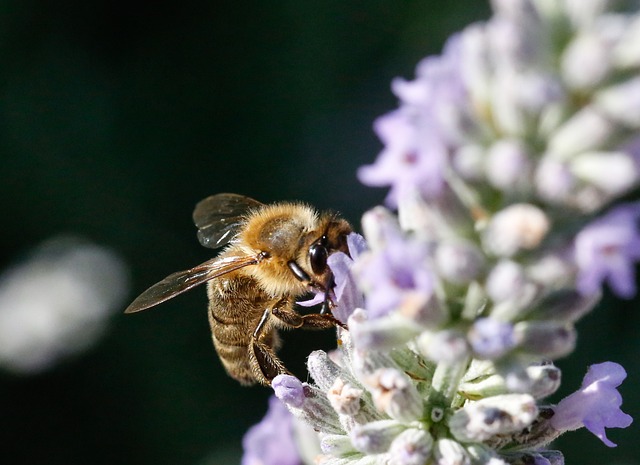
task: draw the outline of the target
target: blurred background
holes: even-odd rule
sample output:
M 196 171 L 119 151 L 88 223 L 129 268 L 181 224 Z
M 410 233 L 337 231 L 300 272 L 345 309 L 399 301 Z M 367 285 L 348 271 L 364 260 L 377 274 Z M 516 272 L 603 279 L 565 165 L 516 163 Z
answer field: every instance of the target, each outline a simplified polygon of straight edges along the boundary
M 372 162 L 381 147 L 370 127 L 376 117 L 397 107 L 389 88 L 393 76 L 412 77 L 415 64 L 426 55 L 438 53 L 448 35 L 490 14 L 487 2 L 419 0 L 395 1 L 247 2 L 112 0 L 79 1 L 1 0 L 0 5 L 0 209 L 3 219 L 0 233 L 1 309 L 8 309 L 0 319 L 0 382 L 0 464 L 238 464 L 243 433 L 265 414 L 269 389 L 242 387 L 225 375 L 210 342 L 204 288 L 185 294 L 149 312 L 125 316 L 121 312 L 136 295 L 171 272 L 185 269 L 209 259 L 213 253 L 198 244 L 190 216 L 197 201 L 215 192 L 237 192 L 264 201 L 303 200 L 321 208 L 339 210 L 356 226 L 363 211 L 381 201 L 386 192 L 361 186 L 354 175 L 358 166 Z M 588 364 L 611 359 L 625 365 L 630 376 L 623 386 L 624 410 L 640 421 L 638 303 L 607 300 L 581 323 L 578 352 L 560 363 L 565 379 L 558 398 L 577 389 Z M 611 451 L 584 430 L 557 441 L 569 464 L 640 463 L 634 452 L 634 425 L 625 431 L 612 430 L 608 436 L 620 446 Z M 282 357 L 293 372 L 304 379 L 304 356 L 311 348 L 331 348 L 331 333 L 287 332 Z M 62 300 L 61 308 L 83 308 L 86 312 L 28 317 L 21 307 L 47 308 Z M 68 286 L 83 292 L 69 304 Z

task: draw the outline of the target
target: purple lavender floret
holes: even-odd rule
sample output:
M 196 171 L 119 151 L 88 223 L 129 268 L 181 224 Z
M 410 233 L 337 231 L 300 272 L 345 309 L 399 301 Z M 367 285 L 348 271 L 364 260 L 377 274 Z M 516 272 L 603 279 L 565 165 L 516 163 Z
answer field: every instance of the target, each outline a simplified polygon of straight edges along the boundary
M 623 367 L 613 362 L 606 362 L 590 366 L 584 378 L 580 389 L 562 400 L 555 409 L 555 413 L 551 420 L 551 426 L 560 431 L 574 430 L 583 426 L 599 438 L 609 447 L 616 447 L 614 443 L 607 438 L 605 428 L 627 428 L 632 422 L 632 417 L 621 411 L 622 398 L 617 388 L 627 376 Z
M 374 163 L 360 168 L 358 178 L 368 186 L 391 186 L 386 202 L 390 207 L 397 207 L 399 199 L 416 190 L 427 198 L 433 198 L 440 195 L 445 185 L 445 173 L 448 153 L 452 140 L 461 138 L 460 133 L 466 119 L 464 113 L 467 102 L 467 94 L 461 79 L 459 36 L 453 36 L 449 41 L 442 56 L 434 56 L 424 59 L 417 67 L 415 81 L 394 80 L 392 88 L 401 103 L 400 108 L 381 117 L 374 124 L 374 130 L 385 146 Z
M 362 261 L 363 266 L 359 267 L 357 279 L 363 289 L 367 289 L 366 302 L 367 313 L 371 319 L 379 318 L 400 307 L 406 298 L 422 297 L 426 303 L 433 290 L 433 277 L 427 262 L 428 252 L 427 248 L 422 242 L 404 240 L 400 237 L 389 235 L 385 248 L 367 257 L 367 261 Z
M 588 225 L 576 236 L 574 250 L 575 260 L 578 268 L 577 287 L 580 292 L 585 295 L 591 295 L 597 293 L 606 280 L 613 292 L 620 297 L 629 299 L 636 295 L 635 274 L 635 265 L 640 259 L 640 232 L 637 224 L 640 219 L 640 202 L 620 205 Z
M 334 290 L 337 306 L 332 312 L 335 317 L 345 325 L 349 317 L 356 308 L 362 308 L 364 305 L 364 298 L 362 293 L 357 286 L 351 270 L 354 263 L 358 258 L 366 249 L 366 242 L 362 236 L 352 232 L 347 238 L 347 242 L 349 255 L 341 252 L 335 253 L 329 256 L 328 260 L 328 264 L 334 276 L 335 285 Z

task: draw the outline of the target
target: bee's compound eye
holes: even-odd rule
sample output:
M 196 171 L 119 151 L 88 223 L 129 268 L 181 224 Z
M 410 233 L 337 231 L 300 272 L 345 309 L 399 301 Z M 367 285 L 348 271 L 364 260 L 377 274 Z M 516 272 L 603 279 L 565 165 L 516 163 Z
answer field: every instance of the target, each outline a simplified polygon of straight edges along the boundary
M 316 274 L 320 274 L 326 269 L 327 263 L 328 254 L 327 249 L 322 243 L 314 243 L 309 249 L 309 257 L 312 270 Z

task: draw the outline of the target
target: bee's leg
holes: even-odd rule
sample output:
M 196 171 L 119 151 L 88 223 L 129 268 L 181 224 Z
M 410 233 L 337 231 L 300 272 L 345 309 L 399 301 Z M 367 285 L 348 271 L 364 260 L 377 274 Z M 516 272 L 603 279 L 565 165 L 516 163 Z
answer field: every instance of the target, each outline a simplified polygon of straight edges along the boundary
M 272 310 L 272 314 L 287 325 L 294 328 L 311 329 L 327 329 L 335 326 L 339 326 L 346 329 L 346 326 L 330 314 L 315 314 L 301 315 L 289 308 L 274 306 Z
M 261 384 L 270 385 L 273 378 L 280 374 L 290 374 L 283 364 L 277 357 L 272 347 L 262 342 L 266 323 L 272 312 L 272 308 L 267 308 L 262 317 L 251 338 L 249 349 L 249 357 L 255 377 Z

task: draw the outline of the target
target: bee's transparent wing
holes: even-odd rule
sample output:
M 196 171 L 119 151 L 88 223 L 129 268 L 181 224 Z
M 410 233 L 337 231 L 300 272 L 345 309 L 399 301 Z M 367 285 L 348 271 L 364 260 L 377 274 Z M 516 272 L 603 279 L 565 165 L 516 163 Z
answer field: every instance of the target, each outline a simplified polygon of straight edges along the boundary
M 193 220 L 198 229 L 198 239 L 203 246 L 211 248 L 218 248 L 224 246 L 236 236 L 248 212 L 259 207 L 263 204 L 249 197 L 237 194 L 221 193 L 206 198 L 197 204 L 193 213 Z
M 253 265 L 258 263 L 258 258 L 247 256 L 229 256 L 231 257 L 215 258 L 190 269 L 174 273 L 168 276 L 148 289 L 135 299 L 126 309 L 124 313 L 135 313 L 152 307 L 168 300 L 212 279 L 247 266 Z

